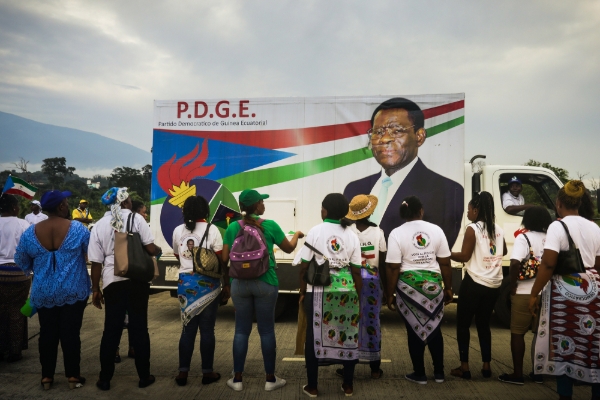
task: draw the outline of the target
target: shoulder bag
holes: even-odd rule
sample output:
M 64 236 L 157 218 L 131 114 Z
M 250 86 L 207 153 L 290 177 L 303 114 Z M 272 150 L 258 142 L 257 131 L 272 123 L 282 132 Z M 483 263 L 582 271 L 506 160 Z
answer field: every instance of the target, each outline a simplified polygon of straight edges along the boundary
M 322 256 L 325 260 L 324 264 L 319 265 L 316 260 L 315 256 L 312 258 L 304 275 L 304 280 L 309 284 L 313 286 L 331 286 L 331 281 L 329 269 L 329 260 L 318 250 L 306 242 L 303 244 L 314 252 Z
M 217 254 L 211 249 L 203 247 L 203 243 L 207 241 L 207 237 L 212 224 L 208 223 L 204 234 L 198 247 L 193 248 L 193 256 L 194 272 L 213 278 L 221 278 L 222 274 L 222 268 Z
M 144 282 L 149 282 L 154 279 L 155 271 L 155 266 L 153 258 L 145 249 L 138 232 L 133 232 L 135 213 L 131 213 L 128 217 L 126 227 L 126 232 L 115 232 L 114 249 L 114 275 Z
M 530 242 L 526 234 L 524 232 L 523 235 L 528 243 L 529 252 L 527 256 L 523 261 L 522 259 L 519 270 L 518 280 L 527 280 L 532 279 L 536 277 L 539 266 L 541 264 L 539 259 L 536 259 Z
M 558 257 L 557 264 L 554 270 L 554 275 L 568 275 L 576 273 L 585 273 L 585 269 L 581 255 L 579 250 L 573 241 L 568 229 L 566 225 L 563 221 L 559 221 L 563 226 L 566 232 L 569 244 L 569 250 L 559 252 Z

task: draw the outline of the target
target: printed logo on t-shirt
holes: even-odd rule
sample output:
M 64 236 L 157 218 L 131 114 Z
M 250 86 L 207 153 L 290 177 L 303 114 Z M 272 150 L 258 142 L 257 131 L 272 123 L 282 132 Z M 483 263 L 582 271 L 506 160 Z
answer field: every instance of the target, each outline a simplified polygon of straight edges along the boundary
M 188 236 L 182 239 L 180 243 L 180 247 L 183 251 L 180 250 L 180 254 L 184 259 L 191 260 L 193 259 L 193 248 L 199 246 L 200 239 L 195 235 L 191 236 Z
M 339 237 L 335 236 L 331 236 L 327 241 L 329 248 L 330 251 L 336 254 L 338 253 L 344 248 L 342 240 Z
M 497 251 L 496 245 L 492 242 L 490 240 L 490 254 L 492 255 L 496 255 L 496 249 Z
M 430 238 L 428 234 L 424 232 L 416 232 L 413 236 L 413 244 L 417 249 L 422 250 L 428 247 L 430 243 Z

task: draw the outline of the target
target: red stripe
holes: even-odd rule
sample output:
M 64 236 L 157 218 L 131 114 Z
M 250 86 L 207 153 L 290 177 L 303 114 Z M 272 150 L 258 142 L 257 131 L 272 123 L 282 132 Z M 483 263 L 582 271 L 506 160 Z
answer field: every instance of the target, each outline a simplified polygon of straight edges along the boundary
M 443 105 L 423 110 L 425 120 L 434 117 L 454 111 L 464 108 L 464 99 L 456 102 Z
M 201 131 L 179 130 L 155 129 L 165 132 L 226 142 L 269 149 L 280 149 L 321 143 L 348 138 L 365 134 L 370 127 L 370 120 L 351 123 L 325 126 L 291 129 L 256 131 Z M 447 113 L 464 108 L 464 100 L 459 101 L 423 110 L 425 119 L 432 118 Z
M 227 142 L 263 148 L 276 149 L 315 144 L 357 136 L 365 134 L 370 127 L 370 120 L 352 123 L 315 127 L 292 129 L 261 131 L 236 131 L 232 132 L 214 131 L 163 130 L 157 129 L 166 132 Z
M 373 259 L 377 256 L 374 254 L 369 254 L 361 253 L 361 257 L 367 259 Z

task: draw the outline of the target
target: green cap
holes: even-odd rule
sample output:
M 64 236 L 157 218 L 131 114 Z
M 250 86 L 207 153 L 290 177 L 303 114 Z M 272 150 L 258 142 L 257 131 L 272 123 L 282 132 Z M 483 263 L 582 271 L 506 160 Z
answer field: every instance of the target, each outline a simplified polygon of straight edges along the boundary
M 245 189 L 240 193 L 239 198 L 240 203 L 245 206 L 249 206 L 255 204 L 261 200 L 269 198 L 269 195 L 265 194 L 259 194 L 256 190 L 252 189 Z

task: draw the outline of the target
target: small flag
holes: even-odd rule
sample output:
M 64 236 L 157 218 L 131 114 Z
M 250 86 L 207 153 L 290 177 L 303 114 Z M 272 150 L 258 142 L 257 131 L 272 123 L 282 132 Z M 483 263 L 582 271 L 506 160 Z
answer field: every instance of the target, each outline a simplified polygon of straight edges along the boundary
M 25 181 L 17 177 L 9 176 L 4 186 L 2 193 L 18 195 L 22 196 L 28 199 L 32 199 L 38 190 L 39 189 L 31 185 Z
M 227 229 L 230 223 L 241 219 L 242 218 L 241 214 L 237 211 L 221 203 L 220 203 L 212 218 L 211 223 L 223 229 Z

